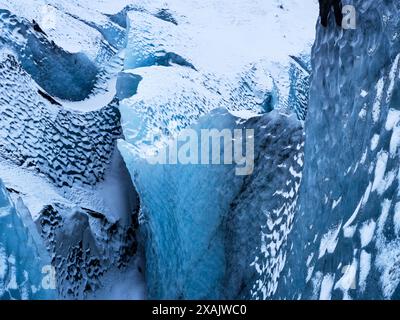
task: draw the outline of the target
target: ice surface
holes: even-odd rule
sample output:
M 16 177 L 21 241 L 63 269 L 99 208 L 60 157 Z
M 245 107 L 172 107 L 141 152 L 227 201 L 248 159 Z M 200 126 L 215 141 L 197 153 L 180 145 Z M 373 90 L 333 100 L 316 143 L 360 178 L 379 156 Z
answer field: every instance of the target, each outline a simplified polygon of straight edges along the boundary
M 0 0 L 1 34 L 0 144 L 1 150 L 0 173 L 16 205 L 16 211 L 6 195 L 7 218 L 33 214 L 57 271 L 57 288 L 62 298 L 141 298 L 147 293 L 150 298 L 357 299 L 400 298 L 400 268 L 399 151 L 400 143 L 400 77 L 399 6 L 397 2 L 365 0 L 342 1 L 355 4 L 357 15 L 357 30 L 340 30 L 332 20 L 327 28 L 317 26 L 315 43 L 310 57 L 318 9 L 317 1 L 169 0 L 72 0 L 31 0 L 29 8 L 23 0 Z M 256 162 L 252 176 L 235 176 L 235 165 L 151 165 L 145 161 L 152 154 L 168 147 L 186 128 L 255 129 Z M 21 257 L 9 253 L 13 246 L 0 248 L 0 278 L 8 281 L 4 293 L 7 298 L 45 297 L 25 286 L 18 272 L 26 273 L 37 289 L 36 266 L 21 267 Z M 139 194 L 141 207 L 139 240 L 146 254 L 146 289 L 141 277 L 142 260 L 135 255 L 138 243 L 135 235 L 138 200 L 131 178 Z M 306 143 L 303 155 L 303 123 Z M 115 149 L 115 141 L 120 138 L 119 151 Z M 23 222 L 13 219 L 17 227 Z

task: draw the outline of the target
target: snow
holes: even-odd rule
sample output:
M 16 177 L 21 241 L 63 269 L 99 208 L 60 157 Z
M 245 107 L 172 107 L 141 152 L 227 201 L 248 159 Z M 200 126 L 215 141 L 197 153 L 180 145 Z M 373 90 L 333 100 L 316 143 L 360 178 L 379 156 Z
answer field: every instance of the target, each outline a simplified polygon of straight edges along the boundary
M 389 158 L 389 154 L 386 152 L 380 152 L 378 155 L 377 163 L 375 169 L 375 176 L 373 184 L 372 191 L 376 191 L 379 195 L 382 195 L 393 183 L 396 178 L 397 173 L 397 169 L 394 169 L 390 171 L 385 175 L 386 170 L 387 162 Z
M 385 199 L 381 205 L 382 209 L 377 224 L 377 239 L 376 244 L 377 250 L 377 254 L 375 262 L 376 267 L 381 271 L 380 278 L 383 294 L 386 299 L 390 299 L 400 282 L 400 268 L 396 267 L 397 262 L 400 257 L 400 242 L 398 238 L 391 240 L 387 239 L 384 232 L 386 224 L 388 220 L 390 209 L 392 203 L 389 199 Z
M 84 23 L 73 18 L 64 12 L 55 8 L 58 3 L 62 3 L 63 1 L 30 0 L 29 5 L 26 5 L 26 0 L 15 0 L 11 1 L 5 0 L 0 0 L 0 7 L 7 9 L 16 14 L 30 21 L 34 20 L 42 24 L 44 31 L 48 34 L 49 38 L 55 42 L 59 46 L 72 53 L 83 52 L 93 59 L 95 58 L 100 48 L 101 40 L 102 36 L 99 32 L 88 26 Z M 43 23 L 49 19 L 53 20 L 55 23 Z
M 239 118 L 245 120 L 247 120 L 255 117 L 259 117 L 261 115 L 250 110 L 241 110 L 237 111 L 233 110 L 231 111 L 229 111 L 234 117 Z
M 356 259 L 353 259 L 353 261 L 351 265 L 346 266 L 343 268 L 344 272 L 343 276 L 335 283 L 334 289 L 338 289 L 342 290 L 343 294 L 343 299 L 346 300 L 351 300 L 351 298 L 349 294 L 349 290 L 354 289 L 355 289 L 355 285 L 357 270 L 358 264 Z
M 327 233 L 322 236 L 320 243 L 319 253 L 319 257 L 317 258 L 321 259 L 326 253 L 327 252 L 331 254 L 335 251 L 338 240 L 339 233 L 341 229 L 342 225 L 340 223 L 339 225 L 332 227 Z
M 334 209 L 339 205 L 342 200 L 342 197 L 337 198 L 339 199 L 333 201 L 332 205 L 332 209 Z
M 123 270 L 116 268 L 110 270 L 102 280 L 102 287 L 93 294 L 87 297 L 91 300 L 143 300 L 146 296 L 145 282 L 143 281 L 143 277 L 138 270 L 139 265 L 143 265 L 138 260 L 134 259 L 125 270 Z
M 364 108 L 360 110 L 359 114 L 359 118 L 364 119 L 365 119 L 365 118 L 367 114 L 367 110 Z
M 353 213 L 343 226 L 343 229 L 345 237 L 351 237 L 353 236 L 355 231 L 355 227 L 350 225 L 352 225 L 352 224 L 356 219 L 359 212 L 362 207 L 362 206 L 366 204 L 369 198 L 371 192 L 372 184 L 370 183 L 367 188 L 364 194 L 360 200 L 356 208 Z
M 118 152 L 116 152 L 113 159 L 112 164 L 105 177 L 105 179 L 94 187 L 75 186 L 72 188 L 57 188 L 42 175 L 38 174 L 32 170 L 27 170 L 17 166 L 8 161 L 0 160 L 0 175 L 7 187 L 17 190 L 21 194 L 25 204 L 28 208 L 34 220 L 38 218 L 40 212 L 44 206 L 53 203 L 58 203 L 73 207 L 78 204 L 82 207 L 105 214 L 111 221 L 124 220 L 131 214 L 132 198 L 132 188 L 120 177 L 125 175 L 124 163 L 122 162 Z
M 387 89 L 386 98 L 386 103 L 390 103 L 394 90 L 395 84 L 399 77 L 400 68 L 400 54 L 398 54 L 394 60 L 392 64 L 391 69 L 388 76 L 389 84 Z
M 253 62 L 262 58 L 270 61 L 272 69 L 278 63 L 283 64 L 289 61 L 289 55 L 295 55 L 304 48 L 305 43 L 311 45 L 314 38 L 314 25 L 308 22 L 317 16 L 317 6 L 316 1 L 305 2 L 294 0 L 287 0 L 282 9 L 278 8 L 282 1 L 265 1 L 257 0 L 249 2 L 237 0 L 225 1 L 203 1 L 189 0 L 185 1 L 171 0 L 167 1 L 169 9 L 179 15 L 183 14 L 189 23 L 183 24 L 181 32 L 189 34 L 191 38 L 191 48 L 190 57 L 196 68 L 209 70 L 224 75 L 231 73 L 239 67 Z M 296 20 L 296 32 L 293 32 L 293 24 Z M 268 43 L 281 44 L 269 46 Z M 269 70 L 273 74 L 275 70 Z
M 378 220 L 378 227 L 377 229 L 378 235 L 382 235 L 388 218 L 391 205 L 392 204 L 390 200 L 385 198 L 381 205 L 382 208 L 381 213 Z
M 366 286 L 367 282 L 367 278 L 370 272 L 371 268 L 371 254 L 366 252 L 365 250 L 362 250 L 360 256 L 360 266 L 359 279 L 358 283 L 361 291 L 365 291 Z
M 108 80 L 107 82 L 105 91 L 91 95 L 84 100 L 78 101 L 71 101 L 59 99 L 59 101 L 67 111 L 68 110 L 83 112 L 88 112 L 97 110 L 103 107 L 108 105 L 114 98 L 116 94 L 116 87 L 117 77 L 115 76 Z
M 371 242 L 374 235 L 375 228 L 376 226 L 376 224 L 372 219 L 362 224 L 360 231 L 359 229 L 360 234 L 361 244 L 361 248 L 363 248 L 365 247 Z
M 391 157 L 395 157 L 398 149 L 400 145 L 400 110 L 390 109 L 388 113 L 387 120 L 385 126 L 385 130 L 389 131 L 393 130 L 392 135 L 390 142 L 390 153 Z
M 24 170 L 7 161 L 3 160 L 0 163 L 0 176 L 7 187 L 17 190 L 24 195 L 24 204 L 28 207 L 33 219 L 36 220 L 44 205 L 51 201 L 62 203 L 66 202 L 65 198 L 56 192 L 54 187 L 42 177 L 30 171 Z
M 381 108 L 381 102 L 384 92 L 384 87 L 385 81 L 384 83 L 384 78 L 381 78 L 378 82 L 376 86 L 376 96 L 375 101 L 373 105 L 372 114 L 373 120 L 375 123 L 378 122 L 380 116 Z
M 327 275 L 326 274 L 322 280 L 321 287 L 321 289 L 319 299 L 320 300 L 331 300 L 331 293 L 334 283 L 335 274 L 327 274 Z
M 380 271 L 381 271 L 380 282 L 383 292 L 384 298 L 389 299 L 391 298 L 400 282 L 400 271 L 396 264 L 400 257 L 400 245 L 399 241 L 388 242 L 385 246 L 379 247 L 378 253 L 376 257 L 375 264 Z
M 371 140 L 371 151 L 373 151 L 377 148 L 379 141 L 379 135 L 377 134 L 375 134 Z

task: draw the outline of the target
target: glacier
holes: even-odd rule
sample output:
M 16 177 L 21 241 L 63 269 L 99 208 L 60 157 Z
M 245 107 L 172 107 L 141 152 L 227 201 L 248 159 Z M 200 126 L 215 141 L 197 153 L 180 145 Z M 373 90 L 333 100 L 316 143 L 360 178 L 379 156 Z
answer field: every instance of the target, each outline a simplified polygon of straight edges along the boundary
M 160 0 L 126 0 L 104 1 L 76 0 L 29 0 L 0 0 L 0 267 L 0 299 L 335 299 L 400 299 L 400 200 L 399 196 L 400 96 L 399 4 L 394 1 L 342 0 L 356 9 L 356 29 L 339 28 L 331 15 L 326 28 L 318 20 L 318 1 Z M 190 134 L 199 137 L 204 131 L 229 132 L 217 159 L 238 142 L 233 132 L 252 132 L 242 144 L 242 153 L 254 142 L 254 163 L 246 175 L 237 174 L 240 163 L 199 164 L 185 153 L 187 163 L 153 163 L 154 156 L 174 153 Z M 205 151 L 214 160 L 211 148 L 197 145 L 199 154 Z M 49 271 L 54 278 L 47 289 Z
M 139 57 L 134 50 L 129 67 L 142 76 L 137 95 L 123 102 L 121 110 L 126 142 L 120 142 L 120 149 L 142 200 L 141 223 L 147 260 L 146 278 L 149 297 L 160 298 L 330 299 L 397 299 L 400 280 L 398 264 L 399 230 L 398 179 L 398 83 L 399 79 L 398 4 L 390 2 L 353 1 L 357 14 L 358 27 L 371 26 L 370 32 L 339 29 L 333 18 L 326 29 L 318 24 L 311 58 L 301 52 L 290 56 L 287 91 L 277 85 L 278 76 L 269 65 L 259 61 L 249 69 L 254 80 L 260 69 L 266 70 L 260 83 L 269 84 L 262 91 L 254 90 L 254 82 L 249 86 L 254 98 L 242 104 L 240 97 L 231 95 L 247 87 L 239 81 L 239 89 L 225 90 L 237 84 L 220 77 L 219 70 L 226 71 L 217 54 L 210 59 L 213 70 L 209 73 L 203 59 L 192 52 L 184 32 L 175 32 L 180 24 L 163 22 L 156 37 L 145 37 L 154 47 L 140 41 L 140 33 L 135 30 L 135 45 L 141 48 Z M 196 81 L 199 75 L 213 81 L 221 100 L 216 105 L 225 107 L 233 117 L 246 109 L 260 123 L 254 127 L 260 129 L 262 121 L 272 116 L 271 109 L 295 113 L 304 123 L 305 136 L 295 140 L 299 149 L 291 152 L 283 134 L 276 148 L 267 152 L 257 145 L 256 155 L 265 154 L 278 161 L 265 169 L 264 175 L 243 180 L 228 173 L 229 169 L 218 168 L 219 172 L 192 167 L 150 166 L 137 159 L 162 147 L 170 136 L 175 137 L 186 127 L 196 128 L 204 122 L 216 128 L 236 128 L 213 116 L 215 108 L 205 109 L 200 103 L 193 114 L 193 103 L 183 112 L 168 101 L 172 88 L 159 95 L 149 89 L 169 87 L 161 79 L 174 79 L 174 86 L 189 87 L 173 75 L 184 73 Z M 157 65 L 156 55 L 173 51 L 185 60 Z M 210 98 L 210 88 L 205 83 L 200 94 Z M 279 163 L 278 151 L 287 151 L 285 163 Z M 205 217 L 201 230 L 197 230 L 199 223 L 195 215 Z M 277 133 L 274 126 L 265 126 L 263 132 Z M 205 199 L 217 204 L 197 207 Z M 188 101 L 202 101 L 197 98 L 182 98 L 182 106 Z M 286 124 L 278 130 L 285 132 L 294 126 Z M 203 103 L 209 106 L 218 100 L 211 94 L 211 102 Z M 198 90 L 199 85 L 190 85 L 191 91 Z M 156 83 L 147 84 L 150 74 Z M 213 253 L 204 255 L 203 247 Z M 150 32 L 152 25 L 140 32 Z M 270 186 L 271 179 L 277 179 L 274 185 Z M 151 25 L 153 17 L 144 23 Z M 266 100 L 271 107 L 264 107 Z M 201 280 L 205 272 L 207 280 Z M 156 74 L 162 72 L 157 81 Z

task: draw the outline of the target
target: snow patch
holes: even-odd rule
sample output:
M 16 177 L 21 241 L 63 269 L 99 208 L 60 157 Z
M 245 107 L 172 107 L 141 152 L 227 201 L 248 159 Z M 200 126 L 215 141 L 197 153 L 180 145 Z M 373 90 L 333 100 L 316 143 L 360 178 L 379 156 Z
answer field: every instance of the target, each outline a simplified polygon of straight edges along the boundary
M 359 285 L 361 292 L 365 292 L 367 278 L 369 274 L 371 267 L 371 254 L 368 253 L 364 250 L 362 250 L 360 256 L 360 264 L 359 281 Z
M 360 233 L 361 244 L 361 248 L 363 248 L 367 246 L 372 240 L 373 238 L 376 225 L 375 221 L 373 221 L 372 219 L 367 222 L 364 223 L 361 227 L 359 231 Z
M 377 148 L 379 141 L 380 136 L 377 134 L 375 134 L 371 140 L 371 151 L 373 151 Z
M 331 254 L 335 251 L 338 241 L 338 236 L 341 228 L 341 224 L 338 224 L 340 225 L 331 228 L 327 233 L 322 236 L 322 238 L 320 242 L 319 255 L 319 259 L 323 257 L 326 253 L 327 252 Z
M 381 101 L 383 96 L 384 90 L 383 92 L 385 81 L 384 83 L 384 78 L 381 78 L 378 82 L 376 86 L 376 96 L 375 101 L 373 105 L 372 116 L 374 123 L 377 123 L 380 117 L 381 111 Z
M 332 290 L 334 283 L 335 274 L 328 274 L 324 276 L 324 277 L 321 284 L 321 288 L 319 300 L 331 300 Z
M 340 289 L 343 293 L 343 299 L 346 300 L 351 300 L 351 298 L 349 294 L 349 290 L 354 289 L 355 289 L 355 284 L 358 264 L 356 259 L 354 257 L 352 264 L 348 266 L 344 267 L 344 273 L 342 277 L 337 281 L 334 287 L 334 289 Z

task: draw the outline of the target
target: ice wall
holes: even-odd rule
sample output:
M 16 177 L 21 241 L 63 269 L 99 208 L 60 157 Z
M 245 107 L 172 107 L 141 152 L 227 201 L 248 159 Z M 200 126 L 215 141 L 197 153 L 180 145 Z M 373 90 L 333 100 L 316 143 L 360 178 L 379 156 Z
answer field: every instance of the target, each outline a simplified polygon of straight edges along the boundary
M 395 1 L 354 0 L 357 13 L 357 28 L 353 30 L 340 30 L 332 19 L 327 29 L 318 25 L 316 41 L 313 48 L 312 59 L 313 71 L 311 83 L 309 108 L 306 123 L 305 165 L 298 210 L 288 245 L 289 256 L 275 298 L 356 299 L 400 299 L 400 232 L 399 148 L 400 144 L 400 43 L 398 35 L 400 24 L 400 3 Z
M 200 136 L 203 129 L 255 129 L 255 161 L 254 174 L 247 176 L 236 175 L 236 165 L 166 164 L 152 164 L 147 162 L 148 158 L 130 143 L 121 140 L 119 146 L 141 199 L 141 214 L 140 221 L 141 239 L 146 255 L 146 280 L 149 297 L 158 299 L 249 298 L 252 287 L 260 277 L 276 277 L 283 268 L 285 239 L 290 229 L 301 175 L 303 134 L 300 123 L 293 117 L 288 117 L 275 112 L 248 120 L 235 117 L 225 110 L 218 109 L 199 119 L 197 124 L 191 127 Z

